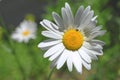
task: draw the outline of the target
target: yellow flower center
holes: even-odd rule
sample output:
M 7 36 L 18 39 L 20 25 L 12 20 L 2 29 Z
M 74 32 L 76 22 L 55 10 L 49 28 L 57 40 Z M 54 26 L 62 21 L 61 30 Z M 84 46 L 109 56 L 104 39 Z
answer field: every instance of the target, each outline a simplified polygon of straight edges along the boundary
M 31 31 L 27 30 L 22 32 L 23 36 L 27 36 L 31 33 L 29 32 Z
M 62 41 L 63 39 L 63 43 L 66 48 L 66 49 L 74 51 L 77 50 L 82 46 L 84 38 L 83 37 L 82 33 L 79 31 L 74 29 L 70 29 L 68 30 L 64 33 L 63 37 Z

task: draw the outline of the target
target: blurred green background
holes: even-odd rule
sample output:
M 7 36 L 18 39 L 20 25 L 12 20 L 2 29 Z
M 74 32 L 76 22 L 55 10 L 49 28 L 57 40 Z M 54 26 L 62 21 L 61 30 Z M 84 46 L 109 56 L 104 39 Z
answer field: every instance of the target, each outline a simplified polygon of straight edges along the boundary
M 89 4 L 90 5 L 92 9 L 98 17 L 97 19 L 98 21 L 97 25 L 102 25 L 103 29 L 107 30 L 106 34 L 103 36 L 98 38 L 101 40 L 105 42 L 106 43 L 104 47 L 104 54 L 103 56 L 99 56 L 99 58 L 97 61 L 93 61 L 92 64 L 92 69 L 89 71 L 83 68 L 83 72 L 82 74 L 78 74 L 75 70 L 70 73 L 67 69 L 65 64 L 64 67 L 59 70 L 55 70 L 53 74 L 52 75 L 51 80 L 120 80 L 120 0 L 44 0 L 40 0 L 40 4 L 41 2 L 48 3 L 43 7 L 45 8 L 39 8 L 44 12 L 39 14 L 39 18 L 34 13 L 33 15 L 38 18 L 36 18 L 36 22 L 40 19 L 46 19 L 51 20 L 53 21 L 51 13 L 54 11 L 60 14 L 61 10 L 61 6 L 62 8 L 67 1 L 70 5 L 74 14 L 80 5 L 82 5 L 86 8 Z M 10 29 L 9 31 L 7 28 L 5 20 L 4 22 L 4 17 L 0 15 L 0 80 L 47 80 L 47 78 L 51 70 L 50 67 L 50 63 L 47 58 L 43 58 L 43 55 L 45 51 L 40 50 L 37 46 L 39 42 L 43 41 L 46 38 L 41 35 L 41 31 L 44 30 L 38 22 L 37 38 L 34 40 L 30 40 L 30 42 L 26 44 L 24 43 L 19 43 L 15 41 L 13 41 L 10 37 L 10 35 L 16 26 L 14 26 L 11 22 Z

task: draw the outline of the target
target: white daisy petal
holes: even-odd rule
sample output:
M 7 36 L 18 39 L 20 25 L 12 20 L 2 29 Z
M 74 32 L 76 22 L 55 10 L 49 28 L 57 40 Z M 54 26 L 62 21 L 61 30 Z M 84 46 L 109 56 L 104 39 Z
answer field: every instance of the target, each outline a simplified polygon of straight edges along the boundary
M 77 51 L 72 53 L 73 54 L 72 57 L 73 64 L 77 71 L 77 72 L 82 73 L 82 63 L 81 58 L 78 52 Z
M 98 51 L 98 53 L 100 49 L 101 50 L 104 48 L 100 45 L 95 43 L 96 44 L 92 44 L 95 46 L 92 46 L 92 50 Z M 100 52 L 101 52 L 101 51 L 100 50 Z
M 81 22 L 85 16 L 87 16 L 90 10 L 90 6 L 88 6 L 83 12 L 80 18 L 79 22 L 81 23 Z
M 71 72 L 73 67 L 73 63 L 71 62 L 73 62 L 71 58 L 72 56 L 72 54 L 70 53 L 68 58 L 67 61 L 67 66 L 69 71 Z
M 50 23 L 53 28 L 58 29 L 60 28 L 56 25 L 52 23 Z
M 50 41 L 52 40 L 49 40 L 42 42 L 38 44 L 38 47 L 42 48 L 50 46 L 52 46 L 61 42 L 61 40 L 56 40 L 52 41 L 54 40 Z
M 61 39 L 62 37 L 63 36 L 56 33 L 49 31 L 42 31 L 42 35 L 44 35 L 46 37 L 56 39 Z
M 96 22 L 94 21 L 90 21 L 87 25 L 85 24 L 86 25 L 83 24 L 82 26 L 84 25 L 84 27 L 83 27 L 79 27 L 82 28 L 85 36 L 88 37 L 92 34 L 90 33 L 94 31 L 92 31 L 96 26 Z
M 50 66 L 52 68 L 56 66 L 57 65 L 58 57 L 57 58 L 53 60 Z
M 54 20 L 58 26 L 63 27 L 64 25 L 62 18 L 56 13 L 54 12 L 52 13 L 53 17 Z
M 100 26 L 98 26 L 94 28 L 91 32 L 95 31 L 99 31 L 102 27 Z
M 73 26 L 74 19 L 73 16 L 71 9 L 68 3 L 65 3 L 65 6 L 68 19 L 68 24 L 71 26 Z
M 106 44 L 102 41 L 98 40 L 93 39 L 95 40 L 90 41 L 90 43 L 95 43 L 103 46 L 104 45 Z
M 96 36 L 101 36 L 105 34 L 106 32 L 106 30 L 100 30 L 102 31 L 93 32 L 91 33 L 90 38 L 92 39 L 98 37 Z
M 51 61 L 52 61 L 56 58 L 62 53 L 65 48 L 64 46 L 60 48 L 59 49 L 59 50 L 48 59 Z
M 63 52 L 60 50 L 58 51 L 49 58 L 50 61 L 53 61 L 56 57 L 61 56 L 59 55 Z
M 92 50 L 92 49 L 96 50 L 100 50 L 103 49 L 101 45 L 94 43 L 90 42 L 92 41 L 88 42 L 85 41 L 83 45 L 85 47 L 88 49 Z
M 103 55 L 102 48 L 100 45 L 97 44 L 97 45 L 94 45 L 93 46 L 89 44 L 86 45 L 84 45 L 84 47 L 81 48 L 84 48 L 84 50 L 88 51 L 89 53 L 95 54 L 95 55 Z M 88 45 L 88 46 L 87 46 Z M 85 47 L 85 48 L 84 47 Z M 95 57 L 95 56 L 94 57 Z
M 61 42 L 60 44 L 58 44 L 52 47 L 47 51 L 45 52 L 44 57 L 48 57 L 54 54 L 58 51 L 59 51 L 59 47 L 60 49 L 62 45 L 63 46 Z
M 68 28 L 68 19 L 65 8 L 63 8 L 61 9 L 63 21 L 65 29 L 66 29 L 67 26 Z
M 92 50 L 90 50 L 90 52 L 96 55 L 103 55 L 103 51 L 101 50 L 99 50 L 99 52 Z
M 82 26 L 83 28 L 87 26 L 86 25 L 90 22 L 92 17 L 93 17 L 94 13 L 94 11 L 90 11 L 81 21 L 80 25 L 81 24 L 79 27 L 81 28 Z
M 86 53 L 92 58 L 90 59 L 97 60 L 98 59 L 96 55 L 89 50 L 84 47 L 81 48 L 85 51 L 86 51 Z
M 95 21 L 96 23 L 96 18 L 99 16 L 96 16 L 92 18 L 91 21 Z
M 19 42 L 20 42 L 24 41 L 23 37 L 18 33 L 13 33 L 11 36 L 11 38 Z
M 96 55 L 86 51 L 93 61 L 94 60 L 98 60 L 97 56 Z
M 88 25 L 86 25 L 87 29 L 91 30 L 90 31 L 94 28 L 96 27 L 96 22 L 94 21 L 90 21 Z
M 41 23 L 44 23 L 42 24 L 46 29 L 50 29 L 53 30 L 54 29 L 51 25 L 52 22 L 48 20 L 44 19 Z
M 80 6 L 76 13 L 75 18 L 75 23 L 74 21 L 75 25 L 79 26 L 80 24 L 79 20 L 80 22 L 80 18 L 83 12 L 84 8 L 83 6 Z
M 86 49 L 88 48 L 81 47 L 85 49 L 83 50 L 87 50 L 86 51 L 95 55 L 103 55 L 103 53 L 101 49 L 97 52 L 97 51 L 90 49 Z
M 91 68 L 91 64 L 87 63 L 83 60 L 82 59 L 82 63 L 87 70 L 90 70 Z
M 55 27 L 52 26 L 53 24 L 56 25 L 48 20 L 44 19 L 44 20 L 40 22 L 41 25 L 48 30 L 54 32 L 55 33 L 59 33 L 57 34 L 61 33 L 57 30 L 59 28 L 55 29 L 57 26 Z M 52 25 L 51 26 L 51 24 L 52 24 Z
M 84 50 L 80 49 L 78 51 L 82 59 L 84 59 L 84 61 L 88 62 L 86 63 L 91 63 L 92 62 L 90 57 Z
M 69 51 L 68 50 L 64 50 L 59 59 L 58 60 L 57 65 L 57 69 L 59 69 L 63 66 L 69 55 Z

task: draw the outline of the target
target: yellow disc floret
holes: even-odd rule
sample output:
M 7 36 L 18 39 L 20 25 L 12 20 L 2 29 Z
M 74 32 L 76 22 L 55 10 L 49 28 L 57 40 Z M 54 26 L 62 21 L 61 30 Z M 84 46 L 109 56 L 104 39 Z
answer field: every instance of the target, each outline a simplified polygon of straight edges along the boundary
M 31 31 L 27 30 L 22 32 L 23 36 L 27 36 L 31 33 L 29 32 Z
M 83 37 L 82 33 L 78 30 L 72 29 L 67 30 L 64 34 L 63 37 L 62 41 L 63 39 L 63 43 L 66 48 L 66 49 L 74 51 L 77 50 L 82 46 L 83 42 Z

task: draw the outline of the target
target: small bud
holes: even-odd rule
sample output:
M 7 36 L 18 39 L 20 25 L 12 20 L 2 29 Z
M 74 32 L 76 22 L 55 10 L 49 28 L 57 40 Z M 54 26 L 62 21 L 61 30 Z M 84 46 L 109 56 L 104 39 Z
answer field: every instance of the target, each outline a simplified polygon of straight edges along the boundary
M 25 17 L 26 20 L 30 21 L 35 22 L 35 16 L 32 14 L 27 14 Z

